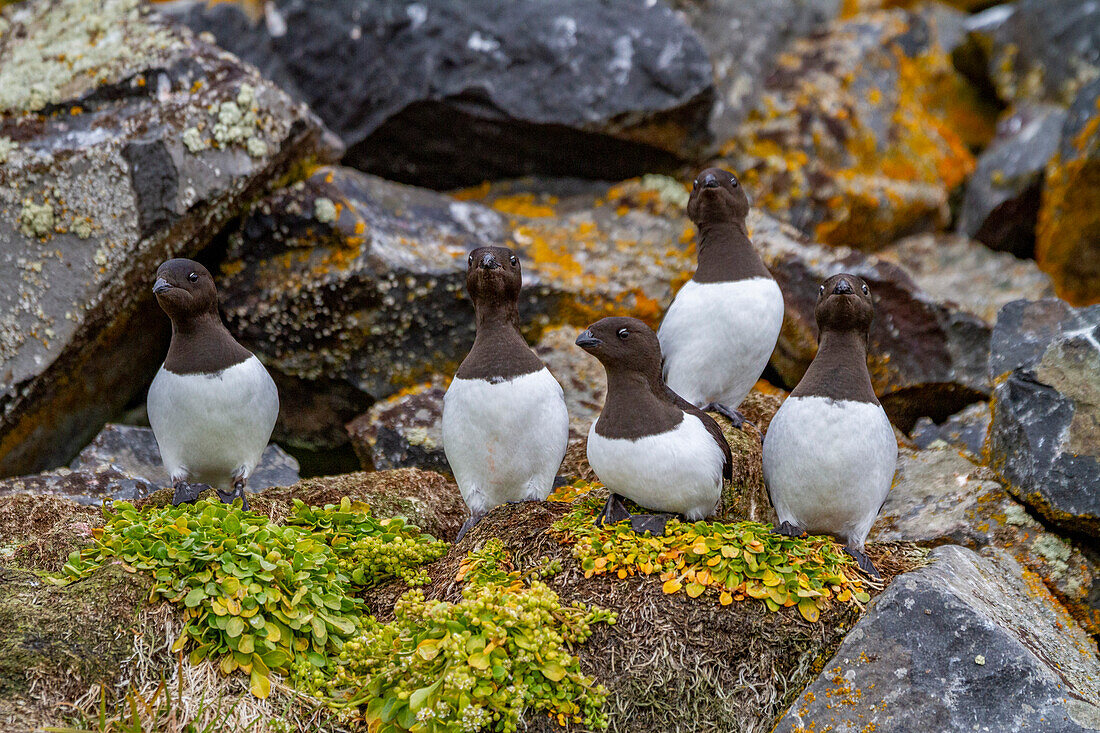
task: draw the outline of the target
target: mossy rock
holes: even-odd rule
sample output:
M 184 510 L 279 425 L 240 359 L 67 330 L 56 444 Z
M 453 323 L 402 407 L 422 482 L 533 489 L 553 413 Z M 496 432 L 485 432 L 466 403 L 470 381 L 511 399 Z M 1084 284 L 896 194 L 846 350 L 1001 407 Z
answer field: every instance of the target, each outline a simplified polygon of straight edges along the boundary
M 111 688 L 125 677 L 150 583 L 144 576 L 124 570 L 121 564 L 111 563 L 84 580 L 64 586 L 55 586 L 32 571 L 0 567 L 0 727 L 8 731 L 30 730 L 61 722 L 58 704 L 73 701 L 97 683 Z

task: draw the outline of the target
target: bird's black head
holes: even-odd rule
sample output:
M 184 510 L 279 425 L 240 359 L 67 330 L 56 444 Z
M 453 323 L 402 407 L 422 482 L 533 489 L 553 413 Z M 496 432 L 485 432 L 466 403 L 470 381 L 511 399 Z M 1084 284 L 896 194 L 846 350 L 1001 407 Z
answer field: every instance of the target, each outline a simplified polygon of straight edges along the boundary
M 856 331 L 866 336 L 869 331 L 874 313 L 874 309 L 870 292 L 866 282 L 858 276 L 842 273 L 828 278 L 819 288 L 818 300 L 815 309 L 815 318 L 821 333 L 826 330 L 839 331 Z
M 477 306 L 494 306 L 514 304 L 518 301 L 522 280 L 520 261 L 510 248 L 494 246 L 485 246 L 471 251 L 468 256 L 466 281 L 469 294 Z
M 213 277 L 207 269 L 199 263 L 191 260 L 179 258 L 169 260 L 161 264 L 157 271 L 153 291 L 161 308 L 175 322 L 181 322 L 205 313 L 218 314 L 218 297 Z
M 607 317 L 596 322 L 578 336 L 576 344 L 599 360 L 608 371 L 631 371 L 641 373 L 651 378 L 655 375 L 659 380 L 661 372 L 662 358 L 659 342 L 655 333 L 643 322 L 635 318 L 625 317 Z
M 747 195 L 737 178 L 731 172 L 718 168 L 707 168 L 699 173 L 693 182 L 693 188 L 687 207 L 687 212 L 692 221 L 697 225 L 730 221 L 743 221 L 750 209 Z

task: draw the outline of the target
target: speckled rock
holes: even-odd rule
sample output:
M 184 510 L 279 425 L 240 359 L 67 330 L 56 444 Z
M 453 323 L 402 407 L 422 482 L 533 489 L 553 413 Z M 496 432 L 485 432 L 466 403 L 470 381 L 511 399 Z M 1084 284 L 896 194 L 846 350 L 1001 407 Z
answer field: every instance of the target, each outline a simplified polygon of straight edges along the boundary
M 7 140 L 0 180 L 0 476 L 62 466 L 141 390 L 155 371 L 168 341 L 168 321 L 153 303 L 150 286 L 157 264 L 168 257 L 197 254 L 236 212 L 238 207 L 294 160 L 316 149 L 320 126 L 308 111 L 233 57 L 158 19 L 135 0 L 43 0 L 4 7 L 3 22 L 10 25 L 0 46 L 0 139 Z
M 919 448 L 926 448 L 938 441 L 969 452 L 972 456 L 981 457 L 991 419 L 991 409 L 988 402 L 975 402 L 938 424 L 926 417 L 919 418 L 910 432 L 910 437 Z
M 914 542 L 928 546 L 956 544 L 977 550 L 992 546 L 1004 549 L 1038 577 L 1089 633 L 1100 637 L 1100 559 L 1083 543 L 1061 537 L 1036 521 L 1014 497 L 1010 496 L 992 471 L 969 459 L 953 448 L 941 444 L 921 451 L 901 445 L 894 484 L 868 539 L 878 542 Z
M 1039 217 L 1035 255 L 1040 267 L 1051 274 L 1059 296 L 1076 305 L 1100 304 L 1100 164 L 1100 77 L 1081 89 L 1070 109 L 1061 133 L 1061 144 L 1057 154 L 1048 164 Z
M 990 386 L 986 370 L 990 325 L 946 299 L 937 298 L 921 290 L 902 268 L 884 258 L 862 254 L 843 247 L 825 247 L 809 242 L 790 227 L 753 211 L 748 220 L 754 243 L 783 291 L 785 304 L 784 324 L 770 364 L 789 389 L 796 385 L 817 352 L 817 328 L 814 316 L 819 284 L 834 273 L 851 272 L 868 281 L 876 311 L 869 338 L 869 365 L 873 386 L 893 424 L 907 432 L 921 415 L 943 420 L 971 403 L 988 397 Z
M 896 264 L 903 268 L 920 289 L 940 302 L 953 304 L 993 325 L 1002 306 L 1016 299 L 1037 299 L 1052 296 L 1054 292 L 1050 277 L 1029 260 L 1021 260 L 1007 253 L 994 252 L 982 244 L 958 235 L 946 234 L 924 234 L 905 238 L 876 254 L 879 258 Z
M 1100 538 L 1100 407 L 1100 305 L 1076 310 L 1057 298 L 1034 302 L 1018 301 L 1003 308 L 993 335 L 989 370 L 997 385 L 992 399 L 993 415 L 987 447 L 990 466 L 1002 476 L 1011 492 L 1058 526 Z
M 794 41 L 778 59 L 776 70 L 767 78 L 761 102 L 734 137 L 724 144 L 723 152 L 758 205 L 820 241 L 874 252 L 904 235 L 943 228 L 949 221 L 949 195 L 973 170 L 974 160 L 966 146 L 985 142 L 992 134 L 994 114 L 979 102 L 975 92 L 953 68 L 940 39 L 941 14 L 957 12 L 949 9 L 930 10 L 928 3 L 913 11 L 899 9 L 869 13 L 829 24 L 823 32 Z
M 367 412 L 348 423 L 347 430 L 350 441 L 364 469 L 374 470 L 415 467 L 447 474 L 452 474 L 443 448 L 441 423 L 445 386 L 429 382 L 400 392 L 393 396 L 375 403 Z
M 1100 6 L 1088 0 L 1019 0 L 990 8 L 968 20 L 970 54 L 976 59 L 968 67 L 968 72 L 987 81 L 1005 103 L 1023 100 L 1048 101 L 1068 106 L 1082 85 L 1100 76 Z
M 171 486 L 171 481 L 164 469 L 158 445 L 150 428 L 108 423 L 91 443 L 83 449 L 70 465 L 70 469 L 77 472 L 105 468 L 112 468 L 152 486 L 161 487 Z M 275 444 L 270 444 L 264 451 L 260 461 L 248 480 L 248 490 L 257 491 L 274 486 L 288 486 L 299 482 L 298 462 Z
M 98 505 L 105 499 L 132 501 L 148 496 L 160 487 L 140 477 L 136 477 L 111 466 L 97 466 L 89 469 L 73 470 L 64 468 L 53 471 L 0 480 L 0 496 L 29 495 L 47 495 L 65 498 L 84 505 Z
M 998 551 L 985 558 L 958 546 L 945 546 L 931 552 L 932 564 L 897 578 L 872 604 L 815 681 L 801 693 L 775 731 L 829 730 L 844 733 L 872 730 L 881 733 L 920 731 L 1091 731 L 1100 727 L 1100 665 L 1093 642 L 1036 581 L 1010 557 Z
M 958 231 L 980 241 L 993 249 L 1010 252 L 1019 257 L 1031 257 L 1034 252 L 1036 227 L 1044 172 L 1048 163 L 1058 148 L 1066 111 L 1056 105 L 1023 103 L 998 123 L 996 138 L 978 159 L 977 167 L 967 183 L 965 196 L 957 225 Z
M 732 137 L 740 124 L 757 103 L 766 79 L 775 68 L 778 56 L 791 40 L 809 35 L 837 16 L 841 4 L 839 0 L 675 0 L 671 4 L 698 35 L 714 67 L 716 96 L 710 119 L 710 129 L 716 139 L 723 140 Z
M 413 4 L 392 0 L 341 0 L 321 4 L 307 0 L 278 0 L 270 5 L 265 24 L 243 34 L 237 7 L 197 4 L 183 15 L 192 28 L 213 32 L 222 46 L 273 71 L 275 78 L 290 78 L 316 112 L 348 145 L 347 163 L 392 179 L 443 188 L 535 172 L 612 179 L 668 167 L 705 138 L 707 117 L 713 98 L 712 67 L 698 38 L 664 3 L 635 0 L 595 4 L 582 0 L 527 0 L 506 3 L 452 0 Z M 256 34 L 268 34 L 270 41 L 255 40 Z

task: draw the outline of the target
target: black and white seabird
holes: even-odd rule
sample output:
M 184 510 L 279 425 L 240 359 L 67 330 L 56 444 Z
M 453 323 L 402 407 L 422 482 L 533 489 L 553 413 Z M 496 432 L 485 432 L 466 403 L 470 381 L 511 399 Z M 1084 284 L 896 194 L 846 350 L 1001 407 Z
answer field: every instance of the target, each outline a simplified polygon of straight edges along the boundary
M 661 348 L 656 334 L 640 320 L 623 317 L 603 318 L 577 337 L 576 344 L 602 362 L 607 375 L 607 396 L 601 413 L 589 431 L 587 447 L 588 462 L 611 494 L 600 520 L 614 522 L 630 517 L 636 531 L 650 530 L 655 534 L 663 534 L 665 517 L 644 515 L 631 517 L 621 502 L 624 496 L 650 511 L 679 513 L 692 522 L 712 515 L 720 498 L 723 481 L 731 478 L 732 463 L 730 449 L 718 425 L 711 417 L 673 392 L 663 381 L 661 373 Z
M 877 577 L 878 572 L 863 551 L 865 539 L 890 490 L 897 458 L 897 445 L 893 429 L 873 390 L 867 363 L 867 341 L 874 310 L 868 286 L 859 276 L 842 274 L 829 278 L 820 288 L 815 314 L 820 334 L 818 352 L 805 374 L 772 419 L 763 444 L 763 471 L 769 494 L 781 525 L 776 530 L 782 534 L 830 534 L 840 539 L 865 572 Z
M 458 534 L 456 542 L 490 510 L 503 503 L 546 499 L 552 490 L 554 478 L 566 452 L 568 437 L 568 413 L 561 386 L 523 339 L 519 329 L 518 302 L 521 284 L 521 268 L 517 256 L 506 247 L 481 247 L 469 253 L 466 282 L 476 313 L 476 338 L 471 350 L 460 366 L 445 395 L 442 422 L 443 443 L 447 459 L 471 515 Z
M 278 417 L 279 401 L 276 385 L 259 360 L 233 338 L 220 320 L 216 287 L 212 276 L 202 264 L 186 259 L 172 259 L 159 266 L 153 290 L 159 304 L 172 321 L 172 337 L 167 357 L 150 386 L 147 401 L 148 417 L 166 469 L 174 484 L 174 504 L 194 501 L 201 492 L 200 483 L 214 487 L 224 503 L 239 498 L 246 509 L 245 485 L 261 457 Z
M 735 176 L 719 168 L 708 168 L 697 176 L 686 210 L 698 229 L 696 274 L 678 291 L 657 332 L 665 359 L 663 373 L 669 387 L 697 407 L 727 415 L 738 428 L 744 420 L 737 409 L 763 371 L 776 345 L 783 319 L 784 301 L 779 287 L 753 247 L 744 222 L 750 208 L 747 195 Z

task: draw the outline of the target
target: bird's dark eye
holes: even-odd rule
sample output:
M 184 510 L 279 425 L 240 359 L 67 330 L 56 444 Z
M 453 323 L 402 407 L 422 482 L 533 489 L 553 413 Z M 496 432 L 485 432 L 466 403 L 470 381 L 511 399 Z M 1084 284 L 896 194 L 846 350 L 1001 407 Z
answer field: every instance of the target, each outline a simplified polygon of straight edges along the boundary
M 199 278 L 197 273 L 193 272 L 191 272 L 188 276 L 188 280 L 193 283 L 196 282 Z
M 514 255 L 510 256 L 510 261 L 512 265 L 518 265 L 518 258 Z
M 468 264 L 472 264 L 473 260 L 473 254 L 471 253 L 468 257 Z
M 862 288 L 863 293 L 869 295 L 869 289 L 867 285 L 863 283 Z
M 823 285 L 821 285 L 819 289 L 819 294 L 823 294 L 825 290 L 825 286 Z
M 738 180 L 734 177 L 731 176 L 731 186 L 735 188 L 739 186 Z
M 693 180 L 693 189 L 697 188 L 698 186 L 698 179 L 694 179 L 696 180 Z
M 622 340 L 624 340 L 629 336 L 629 332 L 625 327 L 617 332 L 618 337 Z

